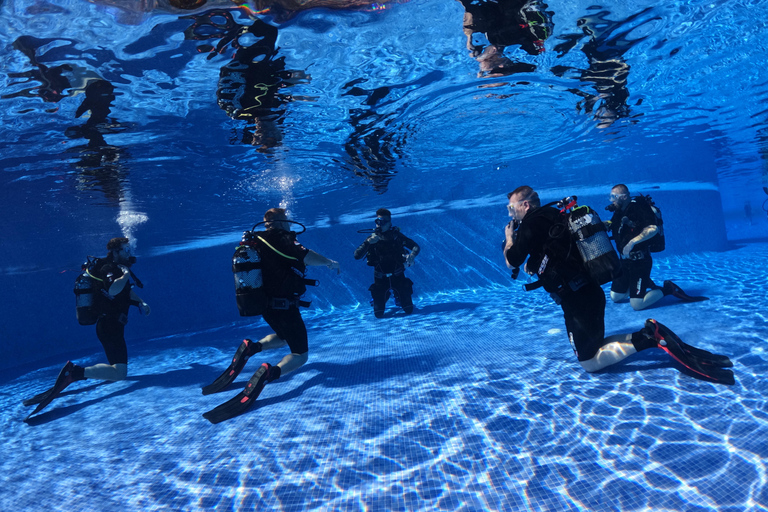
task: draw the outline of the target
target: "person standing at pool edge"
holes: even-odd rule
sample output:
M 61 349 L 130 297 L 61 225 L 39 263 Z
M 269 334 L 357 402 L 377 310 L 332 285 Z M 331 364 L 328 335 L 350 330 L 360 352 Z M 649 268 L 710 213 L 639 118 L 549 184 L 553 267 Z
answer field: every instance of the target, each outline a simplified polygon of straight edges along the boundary
M 210 385 L 203 388 L 203 395 L 224 390 L 238 375 L 250 357 L 264 350 L 278 349 L 287 345 L 291 351 L 274 366 L 264 362 L 253 375 L 243 391 L 230 400 L 202 415 L 212 423 L 218 423 L 243 413 L 250 408 L 266 384 L 302 366 L 308 359 L 308 334 L 298 306 L 308 306 L 299 299 L 306 289 L 304 276 L 305 266 L 325 266 L 340 273 L 339 263 L 304 247 L 296 240 L 296 233 L 291 232 L 286 210 L 282 208 L 273 208 L 264 213 L 265 231 L 254 233 L 260 244 L 259 256 L 263 279 L 263 288 L 267 295 L 266 306 L 262 314 L 263 318 L 274 332 L 255 343 L 246 338 L 238 349 L 229 367 Z
M 108 255 L 104 258 L 97 259 L 92 268 L 86 271 L 102 286 L 97 293 L 102 294 L 95 300 L 98 307 L 96 325 L 96 334 L 103 347 L 109 364 L 99 364 L 83 368 L 68 361 L 60 373 L 53 387 L 47 391 L 24 401 L 24 405 L 38 405 L 27 419 L 41 410 L 61 393 L 72 382 L 88 379 L 115 381 L 124 380 L 127 376 L 128 356 L 124 332 L 128 319 L 128 311 L 131 305 L 137 306 L 143 315 L 150 315 L 150 308 L 134 291 L 131 277 L 140 287 L 141 284 L 129 268 L 136 262 L 136 258 L 132 256 L 128 238 L 118 237 L 110 240 L 107 245 Z
M 703 296 L 695 297 L 689 296 L 678 286 L 670 280 L 665 280 L 662 287 L 658 287 L 650 277 L 653 264 L 650 245 L 655 237 L 661 236 L 657 218 L 648 201 L 644 196 L 631 197 L 627 185 L 617 184 L 611 190 L 610 198 L 611 204 L 606 209 L 614 213 L 606 225 L 611 230 L 618 251 L 621 256 L 621 272 L 612 282 L 610 295 L 613 302 L 622 302 L 628 299 L 633 309 L 639 311 L 651 306 L 667 295 L 672 295 L 684 302 L 697 302 L 709 299 Z
M 588 273 L 573 239 L 569 236 L 550 237 L 551 228 L 560 222 L 561 212 L 549 205 L 541 206 L 538 194 L 530 186 L 521 186 L 508 194 L 508 212 L 512 220 L 505 229 L 504 257 L 509 268 L 518 268 L 527 260 L 525 271 L 532 275 L 536 273 L 544 288 L 562 308 L 570 342 L 580 364 L 588 372 L 595 372 L 619 362 L 633 353 L 652 348 L 660 348 L 697 375 L 707 380 L 725 384 L 734 384 L 733 372 L 724 368 L 733 366 L 731 361 L 725 356 L 710 353 L 683 343 L 670 329 L 653 319 L 648 319 L 642 329 L 636 332 L 605 337 L 605 295 L 601 287 Z
M 412 240 L 401 233 L 398 227 L 392 227 L 391 213 L 388 209 L 382 208 L 376 211 L 376 227 L 374 231 L 354 252 L 354 258 L 358 260 L 367 256 L 367 264 L 374 267 L 374 282 L 369 288 L 373 300 L 374 314 L 376 318 L 383 318 L 386 304 L 391 290 L 395 293 L 395 297 L 406 314 L 411 314 L 413 310 L 412 296 L 413 292 L 413 282 L 405 276 L 405 267 L 412 267 L 415 257 L 420 253 L 420 247 Z

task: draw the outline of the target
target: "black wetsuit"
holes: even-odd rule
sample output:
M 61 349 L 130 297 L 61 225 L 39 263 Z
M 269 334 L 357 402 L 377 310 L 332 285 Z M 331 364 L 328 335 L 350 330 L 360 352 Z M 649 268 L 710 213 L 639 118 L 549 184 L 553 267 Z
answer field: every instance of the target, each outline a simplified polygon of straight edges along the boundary
M 263 314 L 264 319 L 277 335 L 281 339 L 286 341 L 292 353 L 301 354 L 308 352 L 308 339 L 306 327 L 299 309 L 299 299 L 307 289 L 303 276 L 306 266 L 303 260 L 310 251 L 297 242 L 295 233 L 276 229 L 255 233 L 270 245 L 262 243 L 259 252 L 262 262 L 263 288 L 269 297 L 269 304 Z
M 522 265 L 528 256 L 527 269 L 538 274 L 544 288 L 562 308 L 570 342 L 579 362 L 592 359 L 604 342 L 604 333 L 605 295 L 598 283 L 591 278 L 584 267 L 577 249 L 571 239 L 567 229 L 557 238 L 550 237 L 551 228 L 557 223 L 561 214 L 557 209 L 550 207 L 542 207 L 528 212 L 522 221 L 515 235 L 514 244 L 505 253 L 507 261 L 512 265 L 518 267 Z
M 638 198 L 633 198 L 624 210 L 614 212 L 610 222 L 611 231 L 621 258 L 621 274 L 612 282 L 611 291 L 620 294 L 629 293 L 629 298 L 643 298 L 647 290 L 658 288 L 650 277 L 653 263 L 649 248 L 650 244 L 649 239 L 634 246 L 628 257 L 623 255 L 623 249 L 633 238 L 637 236 L 647 227 L 657 223 L 656 216 L 647 202 Z
M 386 303 L 389 297 L 389 290 L 393 290 L 401 306 L 407 315 L 413 312 L 412 296 L 413 292 L 413 282 L 405 276 L 404 257 L 406 250 L 412 251 L 419 246 L 412 240 L 401 233 L 396 226 L 379 234 L 380 240 L 372 245 L 367 239 L 354 252 L 355 259 L 361 259 L 367 255 L 367 264 L 374 267 L 374 282 L 369 288 L 373 299 L 374 313 L 376 317 L 381 318 L 384 313 Z
M 127 364 L 128 360 L 126 341 L 124 336 L 125 326 L 128 320 L 128 313 L 131 303 L 131 292 L 132 284 L 128 282 L 120 293 L 110 299 L 102 295 L 99 299 L 100 309 L 102 313 L 96 324 L 96 334 L 104 349 L 109 365 L 122 364 Z M 94 269 L 94 276 L 103 280 L 103 286 L 105 290 L 109 290 L 110 286 L 127 272 L 126 267 L 116 263 L 108 257 L 101 260 Z

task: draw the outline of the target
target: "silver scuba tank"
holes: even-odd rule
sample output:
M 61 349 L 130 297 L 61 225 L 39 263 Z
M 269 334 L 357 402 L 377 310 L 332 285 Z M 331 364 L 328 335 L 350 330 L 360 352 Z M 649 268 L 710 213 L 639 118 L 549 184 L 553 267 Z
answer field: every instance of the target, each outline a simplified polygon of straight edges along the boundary
M 91 275 L 88 271 L 87 266 L 84 265 L 83 272 L 77 277 L 74 287 L 74 292 L 76 296 L 76 317 L 80 325 L 92 325 L 96 323 L 100 315 L 96 303 L 96 296 L 100 288 L 99 284 Z
M 240 245 L 236 249 L 232 261 L 232 268 L 234 276 L 236 299 L 238 308 L 241 316 L 253 316 L 262 314 L 267 302 L 266 295 L 262 289 L 263 282 L 261 258 L 256 247 L 255 236 L 249 231 L 245 231 Z

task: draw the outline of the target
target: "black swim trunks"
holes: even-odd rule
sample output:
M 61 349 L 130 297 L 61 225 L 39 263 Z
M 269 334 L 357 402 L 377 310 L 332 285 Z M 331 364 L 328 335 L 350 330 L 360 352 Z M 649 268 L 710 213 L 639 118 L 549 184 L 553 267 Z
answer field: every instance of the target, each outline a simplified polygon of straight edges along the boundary
M 298 307 L 291 306 L 286 310 L 267 309 L 263 314 L 264 319 L 279 338 L 286 341 L 292 353 L 301 354 L 308 352 L 308 337 L 306 327 Z

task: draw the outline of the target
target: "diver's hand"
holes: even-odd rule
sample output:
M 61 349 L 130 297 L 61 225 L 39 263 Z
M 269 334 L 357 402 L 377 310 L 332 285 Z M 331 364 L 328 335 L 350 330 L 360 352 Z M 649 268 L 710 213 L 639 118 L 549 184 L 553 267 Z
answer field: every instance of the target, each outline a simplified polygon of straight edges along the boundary
M 515 221 L 510 221 L 505 228 L 505 241 L 507 245 L 512 245 L 514 241 L 514 236 L 516 225 Z
M 406 267 L 410 267 L 414 264 L 415 256 L 413 253 L 409 253 L 407 257 L 405 258 L 404 265 Z
M 340 265 L 338 261 L 331 260 L 327 265 L 326 265 L 328 269 L 332 270 L 336 270 L 337 275 L 341 274 L 340 273 Z
M 622 251 L 623 256 L 628 257 L 631 251 L 632 251 L 635 244 L 633 241 L 629 241 L 625 246 Z
M 141 314 L 145 316 L 149 316 L 151 312 L 151 308 L 150 307 L 147 303 L 142 301 L 138 306 Z
M 382 238 L 376 233 L 372 233 L 366 240 L 366 242 L 372 245 L 377 243 Z

